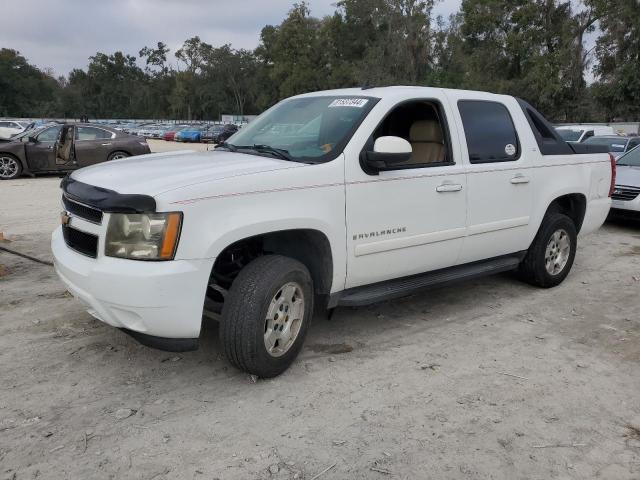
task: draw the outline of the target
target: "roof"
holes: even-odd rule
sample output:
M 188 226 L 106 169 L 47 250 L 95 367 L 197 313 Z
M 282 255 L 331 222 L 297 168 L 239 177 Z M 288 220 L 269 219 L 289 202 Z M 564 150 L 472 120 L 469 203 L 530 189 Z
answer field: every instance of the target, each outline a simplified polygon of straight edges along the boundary
M 299 95 L 293 98 L 320 96 L 364 96 L 385 99 L 383 98 L 426 96 L 432 95 L 436 92 L 440 92 L 444 91 L 462 93 L 470 93 L 476 96 L 481 97 L 493 98 L 498 97 L 508 97 L 510 96 L 487 92 L 477 91 L 418 86 L 399 86 L 371 87 L 363 87 L 349 88 L 330 90 L 311 92 Z

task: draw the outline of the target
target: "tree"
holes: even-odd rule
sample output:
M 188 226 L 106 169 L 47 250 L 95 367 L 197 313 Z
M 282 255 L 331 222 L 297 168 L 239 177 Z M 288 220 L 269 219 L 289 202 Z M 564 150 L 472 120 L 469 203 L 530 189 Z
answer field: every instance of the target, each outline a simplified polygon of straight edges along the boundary
M 56 106 L 56 98 L 61 87 L 51 74 L 45 72 L 32 65 L 16 50 L 2 48 L 0 52 L 0 115 L 7 116 L 28 117 L 54 113 Z
M 600 21 L 601 36 L 597 39 L 596 54 L 598 62 L 594 69 L 594 73 L 598 76 L 598 80 L 594 87 L 594 93 L 600 104 L 604 107 L 607 120 L 637 120 L 640 113 L 640 21 L 637 2 L 633 0 L 612 0 L 599 6 L 602 17 Z

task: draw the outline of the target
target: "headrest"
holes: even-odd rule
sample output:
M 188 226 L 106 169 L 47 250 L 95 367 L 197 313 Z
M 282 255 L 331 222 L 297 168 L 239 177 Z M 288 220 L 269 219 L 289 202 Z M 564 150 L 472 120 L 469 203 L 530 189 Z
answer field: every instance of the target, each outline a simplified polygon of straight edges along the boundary
M 443 135 L 441 127 L 437 120 L 421 120 L 413 123 L 410 129 L 410 142 L 418 142 L 443 143 Z

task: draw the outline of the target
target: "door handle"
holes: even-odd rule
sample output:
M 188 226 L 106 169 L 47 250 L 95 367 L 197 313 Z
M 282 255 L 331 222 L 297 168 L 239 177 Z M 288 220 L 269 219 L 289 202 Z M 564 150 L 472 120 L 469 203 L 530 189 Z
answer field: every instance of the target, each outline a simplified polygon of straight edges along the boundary
M 103 143 L 100 145 L 105 146 L 109 146 L 113 144 L 111 143 Z
M 530 179 L 522 174 L 519 174 L 515 176 L 509 181 L 513 184 L 526 184 L 530 182 Z
M 436 187 L 436 191 L 440 193 L 453 192 L 457 192 L 462 190 L 462 185 L 460 184 L 450 184 L 446 183 L 440 185 Z

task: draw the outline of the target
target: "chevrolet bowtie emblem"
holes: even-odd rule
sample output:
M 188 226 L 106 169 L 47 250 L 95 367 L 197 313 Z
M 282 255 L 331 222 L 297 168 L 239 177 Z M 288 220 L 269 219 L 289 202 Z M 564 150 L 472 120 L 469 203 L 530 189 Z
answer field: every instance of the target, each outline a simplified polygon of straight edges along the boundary
M 71 218 L 66 211 L 62 211 L 60 215 L 61 223 L 63 226 L 67 226 L 70 224 L 71 220 Z

